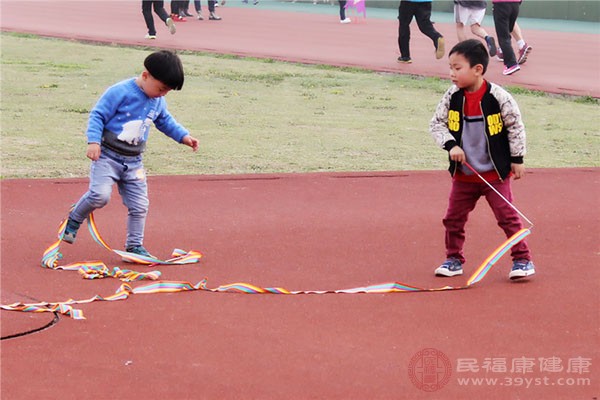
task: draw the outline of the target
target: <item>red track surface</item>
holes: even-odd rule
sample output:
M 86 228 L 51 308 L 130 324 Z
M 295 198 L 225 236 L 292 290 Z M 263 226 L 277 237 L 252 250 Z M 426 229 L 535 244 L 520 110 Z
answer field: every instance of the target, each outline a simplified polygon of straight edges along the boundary
M 474 398 L 507 399 L 590 398 L 598 393 L 598 255 L 598 208 L 600 169 L 576 170 L 534 170 L 524 180 L 514 183 L 518 207 L 536 224 L 529 239 L 538 269 L 538 276 L 526 283 L 510 283 L 507 278 L 509 259 L 505 256 L 479 285 L 465 291 L 376 295 L 254 295 L 196 292 L 172 294 L 136 295 L 125 301 L 82 305 L 87 321 L 65 319 L 44 332 L 2 342 L 2 399 L 57 398 L 202 398 Z M 206 256 L 199 265 L 161 267 L 165 279 L 197 282 L 208 276 L 210 286 L 242 281 L 262 286 L 279 286 L 291 289 L 339 289 L 393 281 L 428 287 L 462 284 L 467 278 L 439 279 L 431 272 L 443 256 L 443 232 L 440 220 L 445 208 L 450 179 L 444 171 L 377 174 L 332 174 L 207 177 L 155 177 L 149 182 L 152 207 L 147 228 L 146 246 L 163 258 L 175 247 L 201 250 Z M 54 232 L 66 209 L 87 187 L 86 180 L 2 180 L 2 304 L 16 301 L 81 299 L 114 293 L 120 283 L 114 280 L 84 281 L 75 273 L 37 268 L 43 250 L 54 240 Z M 529 388 L 500 386 L 460 386 L 455 378 L 486 375 L 454 371 L 451 382 L 434 395 L 415 389 L 408 376 L 408 364 L 415 353 L 430 346 L 444 352 L 455 366 L 460 358 L 503 358 L 509 363 L 521 357 L 536 358 L 533 374 L 496 373 L 497 378 L 590 377 L 592 386 L 534 386 Z M 468 226 L 468 274 L 504 240 L 484 202 L 476 210 Z M 100 248 L 83 229 L 75 246 L 62 245 L 66 262 L 101 259 L 111 266 L 124 266 L 118 257 Z M 117 197 L 97 215 L 98 225 L 108 243 L 120 248 L 124 235 L 125 210 Z M 592 360 L 592 371 L 583 375 L 541 372 L 536 359 L 555 357 L 564 361 L 581 356 Z M 2 311 L 2 336 L 48 323 L 50 316 Z
M 2 399 L 87 399 L 130 398 L 159 399 L 292 398 L 385 399 L 389 398 L 590 399 L 599 394 L 600 370 L 598 297 L 600 169 L 533 170 L 514 186 L 517 206 L 536 224 L 529 239 L 539 274 L 529 282 L 512 283 L 507 280 L 509 259 L 505 256 L 478 285 L 465 291 L 376 295 L 251 295 L 196 292 L 131 296 L 127 301 L 93 303 L 81 306 L 88 319 L 80 322 L 63 317 L 48 330 L 2 342 Z M 174 247 L 201 250 L 206 256 L 198 265 L 161 267 L 164 279 L 197 282 L 206 276 L 210 287 L 239 281 L 291 289 L 341 289 L 392 281 L 428 287 L 462 284 L 467 278 L 438 279 L 431 272 L 443 257 L 443 231 L 441 223 L 450 184 L 446 171 L 360 174 L 152 177 L 150 183 L 151 210 L 144 243 L 158 256 L 166 257 Z M 120 284 L 114 280 L 83 281 L 77 273 L 46 270 L 38 267 L 43 250 L 54 240 L 58 222 L 87 186 L 87 179 L 61 180 L 2 180 L 2 195 L 2 304 L 40 300 L 59 301 L 112 294 Z M 57 35 L 57 26 L 68 27 L 67 35 L 91 40 L 136 41 L 143 29 L 137 8 L 129 10 L 120 3 L 36 3 L 2 2 L 2 28 Z M 289 41 L 311 39 L 315 45 L 305 53 L 304 60 L 329 63 L 311 54 L 341 27 L 320 16 L 295 14 L 293 20 L 274 18 L 255 20 L 251 37 L 235 34 L 239 53 L 285 58 L 285 53 L 303 52 Z M 421 391 L 412 384 L 408 371 L 412 356 L 426 347 L 445 352 L 453 366 L 450 382 L 433 394 Z M 485 202 L 480 203 L 468 225 L 467 276 L 504 240 Z M 63 245 L 64 263 L 100 258 L 110 266 L 127 267 L 114 255 L 100 248 L 83 229 L 75 246 Z M 117 197 L 95 217 L 107 243 L 119 248 L 124 239 L 125 211 Z M 2 337 L 48 324 L 53 315 L 2 311 Z M 221 13 L 228 18 L 213 27 L 207 45 L 220 52 L 238 52 L 226 45 L 227 27 L 240 10 L 225 8 Z M 481 366 L 487 357 L 506 361 L 508 372 L 458 372 L 457 361 L 473 357 Z M 184 48 L 205 35 L 181 30 L 173 37 L 164 36 L 164 46 Z M 590 372 L 567 372 L 568 361 L 580 357 L 591 361 Z M 461 386 L 457 378 L 498 377 L 499 383 Z M 532 373 L 511 372 L 512 361 L 533 358 Z M 250 29 L 249 17 L 268 12 L 252 9 L 238 19 L 234 29 Z M 550 372 L 541 368 L 539 358 L 561 360 L 563 371 Z M 533 58 L 518 78 L 542 78 L 529 72 L 537 65 Z M 370 21 L 349 28 L 368 30 L 387 21 Z M 297 35 L 278 35 L 268 29 L 290 29 L 296 23 Z M 567 377 L 589 379 L 579 384 L 561 387 Z M 351 64 L 340 49 L 338 63 Z M 536 43 L 536 55 L 541 58 L 544 46 Z M 430 60 L 429 51 L 414 59 Z M 394 61 L 393 44 L 385 49 Z M 366 47 L 381 45 L 379 38 Z M 197 24 L 204 33 L 208 25 Z M 516 377 L 530 382 L 509 381 Z

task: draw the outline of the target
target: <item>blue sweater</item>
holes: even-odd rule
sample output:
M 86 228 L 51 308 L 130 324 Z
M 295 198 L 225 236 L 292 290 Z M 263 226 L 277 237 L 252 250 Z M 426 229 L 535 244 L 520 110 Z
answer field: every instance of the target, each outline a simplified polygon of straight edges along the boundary
M 168 111 L 164 97 L 149 98 L 135 82 L 135 77 L 120 82 L 108 88 L 98 101 L 90 113 L 86 135 L 89 143 L 100 143 L 114 151 L 127 156 L 138 155 L 144 151 L 148 136 L 151 123 L 155 125 L 157 129 L 169 137 L 180 143 L 189 132 L 180 124 L 176 121 Z

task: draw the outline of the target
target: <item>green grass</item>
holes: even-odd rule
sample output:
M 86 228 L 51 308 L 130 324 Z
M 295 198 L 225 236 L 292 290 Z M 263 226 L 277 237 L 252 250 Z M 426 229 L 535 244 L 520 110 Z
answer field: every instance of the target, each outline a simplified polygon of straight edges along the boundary
M 210 174 L 339 171 L 414 170 L 446 168 L 447 154 L 436 147 L 428 134 L 428 125 L 436 105 L 449 84 L 448 80 L 371 72 L 358 69 L 303 65 L 266 60 L 186 52 L 181 54 L 186 72 L 184 90 L 167 94 L 170 112 L 202 142 L 199 152 L 194 153 L 153 129 L 145 156 L 145 163 L 149 174 Z M 86 177 L 90 165 L 85 156 L 85 132 L 88 113 L 104 90 L 117 81 L 138 75 L 149 49 L 87 44 L 25 35 L 1 34 L 2 61 L 1 144 L 2 178 Z M 528 167 L 599 167 L 600 109 L 597 99 L 553 96 L 516 88 L 509 88 L 519 103 L 527 129 L 529 150 L 526 161 Z

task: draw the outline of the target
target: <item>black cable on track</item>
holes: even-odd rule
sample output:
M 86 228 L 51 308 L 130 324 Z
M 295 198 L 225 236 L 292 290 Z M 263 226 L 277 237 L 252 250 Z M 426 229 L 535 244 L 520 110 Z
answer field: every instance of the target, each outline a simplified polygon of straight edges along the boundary
M 58 312 L 53 312 L 54 316 L 53 320 L 41 327 L 35 328 L 31 330 L 17 333 L 1 337 L 0 340 L 4 340 L 16 338 L 24 336 L 38 332 L 49 328 L 58 323 L 59 319 L 60 319 L 59 314 Z
M 1 337 L 0 336 L 0 340 L 6 340 L 21 337 L 41 331 L 49 328 L 58 323 L 60 319 L 59 312 L 53 311 L 54 316 L 53 320 L 41 327 L 35 328 L 31 330 L 17 333 Z M 16 295 L 27 298 L 33 301 L 40 302 L 40 300 L 25 294 L 19 293 L 15 293 Z

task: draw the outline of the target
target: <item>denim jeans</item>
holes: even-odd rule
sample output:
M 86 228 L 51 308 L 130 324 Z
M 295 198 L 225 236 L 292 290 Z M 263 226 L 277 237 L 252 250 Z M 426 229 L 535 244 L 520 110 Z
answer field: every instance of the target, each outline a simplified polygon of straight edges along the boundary
M 70 218 L 81 223 L 96 209 L 104 207 L 110 200 L 113 184 L 117 184 L 118 190 L 124 204 L 128 210 L 126 247 L 143 245 L 145 223 L 149 205 L 146 178 L 141 156 L 124 156 L 102 147 L 101 155 L 98 160 L 92 162 L 90 173 L 90 182 L 88 191 L 81 197 L 70 214 Z

